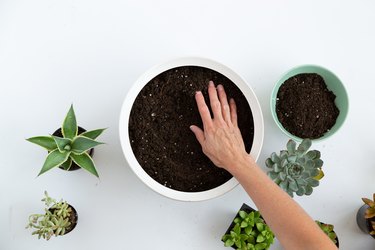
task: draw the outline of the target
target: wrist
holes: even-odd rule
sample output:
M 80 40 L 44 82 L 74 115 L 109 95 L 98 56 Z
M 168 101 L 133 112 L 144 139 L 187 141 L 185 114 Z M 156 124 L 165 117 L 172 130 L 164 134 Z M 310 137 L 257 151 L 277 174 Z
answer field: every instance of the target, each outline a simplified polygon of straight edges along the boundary
M 245 153 L 236 158 L 236 160 L 232 162 L 232 163 L 228 168 L 227 170 L 237 179 L 245 172 L 257 165 L 256 164 L 254 160 L 251 156 L 249 153 L 248 155 L 245 151 Z

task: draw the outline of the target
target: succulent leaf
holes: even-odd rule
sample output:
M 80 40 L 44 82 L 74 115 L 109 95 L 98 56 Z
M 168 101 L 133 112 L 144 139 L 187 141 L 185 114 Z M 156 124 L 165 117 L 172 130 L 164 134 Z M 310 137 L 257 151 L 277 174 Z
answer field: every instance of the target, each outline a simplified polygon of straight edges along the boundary
M 75 137 L 72 143 L 72 151 L 76 154 L 81 154 L 94 147 L 98 145 L 103 144 L 102 142 L 98 142 L 92 139 L 86 137 L 80 136 L 76 136 L 78 137 Z
M 99 136 L 102 134 L 102 133 L 106 128 L 102 129 L 98 129 L 84 132 L 81 134 L 80 135 L 94 140 Z
M 72 159 L 77 165 L 91 173 L 97 177 L 99 177 L 97 172 L 93 161 L 91 157 L 86 153 L 85 153 L 78 155 L 74 153 L 73 152 L 70 156 Z
M 72 104 L 64 120 L 62 127 L 62 133 L 65 139 L 66 138 L 73 139 L 76 135 L 77 137 L 78 129 L 78 128 L 74 110 L 73 107 L 73 105 Z
M 296 142 L 292 140 L 289 140 L 287 144 L 287 149 L 290 154 L 294 154 L 296 149 Z
M 52 137 L 54 140 L 57 146 L 59 151 L 61 152 L 70 151 L 70 149 L 67 149 L 66 147 L 68 144 L 70 148 L 71 143 L 71 140 L 67 138 L 63 138 L 55 136 L 52 136 Z
M 38 145 L 48 150 L 49 151 L 51 151 L 57 148 L 57 146 L 54 140 L 51 136 L 35 136 L 37 137 L 33 137 L 26 139 L 28 141 Z
M 272 168 L 273 164 L 274 164 L 272 160 L 269 158 L 267 158 L 266 161 L 266 165 L 268 168 Z
M 65 170 L 69 170 L 72 164 L 72 160 L 70 157 L 66 160 L 68 161 L 65 161 L 62 165 L 61 163 L 61 167 Z
M 65 152 L 61 153 L 57 148 L 49 153 L 41 170 L 39 174 L 37 175 L 39 176 L 49 170 L 62 164 L 68 159 L 69 155 L 70 152 Z
M 271 158 L 272 162 L 277 163 L 281 162 L 280 161 L 280 158 L 278 157 L 276 153 L 272 153 L 271 156 Z
M 300 144 L 298 147 L 298 151 L 300 151 L 302 153 L 306 153 L 311 146 L 312 145 L 312 141 L 309 139 L 304 139 Z

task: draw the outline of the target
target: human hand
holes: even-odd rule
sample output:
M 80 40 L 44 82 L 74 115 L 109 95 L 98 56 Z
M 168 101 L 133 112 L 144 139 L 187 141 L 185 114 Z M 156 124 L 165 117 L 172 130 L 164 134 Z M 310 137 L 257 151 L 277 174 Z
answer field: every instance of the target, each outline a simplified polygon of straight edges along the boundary
M 237 108 L 234 100 L 230 99 L 229 103 L 224 89 L 222 85 L 218 85 L 216 89 L 214 83 L 210 80 L 208 90 L 211 108 L 214 117 L 212 119 L 209 109 L 205 102 L 203 95 L 200 91 L 196 92 L 195 97 L 200 115 L 203 123 L 203 130 L 195 125 L 190 126 L 191 129 L 202 147 L 202 150 L 216 166 L 223 168 L 232 173 L 235 167 L 235 163 L 241 160 L 249 157 L 245 149 L 243 139 L 237 123 Z

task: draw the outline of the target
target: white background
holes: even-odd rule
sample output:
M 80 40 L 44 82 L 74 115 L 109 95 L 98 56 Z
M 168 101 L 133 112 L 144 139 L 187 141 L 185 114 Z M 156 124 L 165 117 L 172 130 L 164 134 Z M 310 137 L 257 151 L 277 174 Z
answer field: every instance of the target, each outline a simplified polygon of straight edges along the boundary
M 334 224 L 340 240 L 341 249 L 375 249 L 375 240 L 359 231 L 354 216 L 362 203 L 361 197 L 370 197 L 375 190 L 374 133 L 375 121 L 374 106 L 375 76 L 374 72 L 375 44 L 375 2 L 370 0 L 356 1 L 248 1 L 193 0 L 185 1 L 55 0 L 0 0 L 0 245 L 0 250 L 81 249 L 112 249 L 225 249 L 220 239 L 242 202 L 255 206 L 240 186 L 221 197 L 209 201 L 192 203 L 178 202 L 163 197 L 148 189 L 133 173 L 127 165 L 121 150 L 118 133 L 118 122 L 121 105 L 128 90 L 137 77 L 153 65 L 171 58 L 183 56 L 199 56 L 214 59 L 226 65 L 244 77 L 254 90 L 262 106 L 265 122 L 264 146 L 258 163 L 264 168 L 264 161 L 271 152 L 284 148 L 288 138 L 277 128 L 270 115 L 269 100 L 273 85 L 284 72 L 297 65 L 309 63 L 324 66 L 336 73 L 346 86 L 350 101 L 350 110 L 344 126 L 332 137 L 325 141 L 314 144 L 313 148 L 321 150 L 326 176 L 311 196 L 295 198 L 314 218 Z M 51 133 L 59 127 L 71 103 L 74 103 L 79 124 L 88 129 L 110 127 L 99 139 L 108 143 L 97 148 L 94 156 L 100 176 L 100 180 L 82 170 L 69 173 L 56 169 L 36 178 L 46 155 L 42 149 L 25 141 L 27 137 Z M 79 223 L 72 233 L 49 241 L 39 240 L 24 229 L 29 214 L 41 211 L 44 189 L 57 199 L 63 198 L 75 206 L 79 214 Z M 282 249 L 278 242 L 270 249 Z M 274 211 L 282 216 L 283 211 Z

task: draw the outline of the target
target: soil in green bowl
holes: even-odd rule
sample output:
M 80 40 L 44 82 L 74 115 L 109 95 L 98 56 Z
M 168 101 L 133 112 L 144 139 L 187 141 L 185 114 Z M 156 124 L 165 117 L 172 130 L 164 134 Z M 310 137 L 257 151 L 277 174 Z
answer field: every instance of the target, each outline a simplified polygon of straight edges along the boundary
M 193 66 L 184 66 L 171 69 L 158 75 L 145 85 L 136 98 L 131 111 L 129 121 L 129 137 L 133 152 L 139 163 L 149 176 L 164 186 L 178 191 L 193 192 L 205 191 L 220 186 L 233 177 L 228 172 L 215 166 L 203 153 L 201 148 L 193 133 L 189 130 L 190 125 L 197 125 L 203 127 L 194 96 L 196 91 L 201 90 L 209 106 L 207 87 L 210 80 L 214 81 L 215 85 L 222 84 L 227 93 L 228 98 L 234 98 L 237 104 L 238 122 L 245 144 L 246 151 L 250 152 L 253 143 L 254 127 L 251 109 L 245 97 L 237 86 L 225 76 L 208 68 Z
M 284 128 L 292 134 L 298 137 L 303 138 L 317 139 L 321 137 L 333 127 L 339 114 L 339 110 L 335 104 L 335 95 L 332 91 L 328 90 L 327 86 L 324 80 L 319 74 L 313 73 L 304 73 L 302 74 L 298 74 L 286 80 L 280 87 L 277 94 L 276 105 L 276 112 L 278 119 Z

